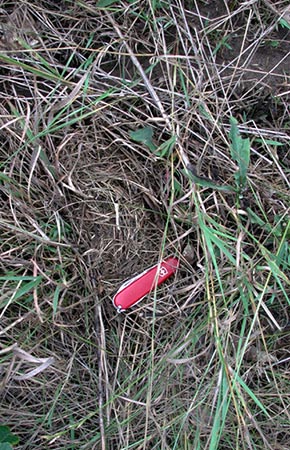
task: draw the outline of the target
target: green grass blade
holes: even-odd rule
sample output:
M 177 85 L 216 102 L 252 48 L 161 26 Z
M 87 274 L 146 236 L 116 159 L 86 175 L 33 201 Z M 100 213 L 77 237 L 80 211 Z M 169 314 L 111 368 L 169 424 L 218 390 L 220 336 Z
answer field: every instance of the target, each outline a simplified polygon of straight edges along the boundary
M 250 160 L 250 142 L 249 138 L 243 139 L 240 135 L 238 124 L 237 120 L 232 116 L 230 119 L 231 128 L 230 126 L 230 135 L 231 145 L 230 147 L 231 151 L 231 155 L 233 159 L 238 165 L 238 170 L 235 176 L 237 186 L 239 190 L 245 188 L 247 181 L 247 174 L 249 166 Z
M 18 288 L 15 294 L 13 294 L 13 300 L 18 300 L 29 292 L 33 289 L 34 289 L 42 282 L 43 278 L 42 276 L 37 276 L 36 278 L 31 281 L 27 283 L 23 283 L 22 286 Z
M 239 391 L 236 386 L 236 382 L 240 383 L 239 384 L 243 389 L 251 398 L 255 403 L 260 410 L 269 418 L 271 417 L 270 415 L 264 406 L 254 393 L 248 386 L 244 381 L 238 374 L 238 373 L 233 370 L 234 379 L 233 382 L 233 388 L 235 388 L 239 396 Z
M 56 314 L 58 308 L 59 298 L 62 287 L 61 285 L 57 285 L 53 296 L 53 314 Z

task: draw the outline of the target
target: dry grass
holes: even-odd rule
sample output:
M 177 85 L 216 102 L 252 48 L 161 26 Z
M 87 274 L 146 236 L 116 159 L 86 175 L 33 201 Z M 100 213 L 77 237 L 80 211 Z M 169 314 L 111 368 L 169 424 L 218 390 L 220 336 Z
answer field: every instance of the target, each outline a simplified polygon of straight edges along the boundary
M 260 449 L 285 450 L 289 448 L 289 267 L 290 263 L 289 180 L 289 32 L 287 2 L 254 1 L 238 2 L 156 1 L 114 2 L 103 8 L 94 1 L 27 1 L 16 2 L 1 1 L 0 80 L 1 88 L 0 119 L 0 204 L 0 286 L 0 354 L 1 394 L 0 419 L 20 438 L 19 449 L 176 449 Z M 122 282 L 171 253 L 182 258 L 177 276 L 129 313 L 118 315 L 110 300 Z M 251 151 L 246 186 L 236 186 L 237 162 L 231 158 L 230 117 L 237 118 L 243 138 L 249 138 Z M 177 141 L 174 150 L 158 156 L 145 145 L 132 140 L 129 133 L 145 126 L 152 127 L 157 147 L 173 137 Z M 186 244 L 192 251 L 192 260 L 186 260 L 182 254 Z M 194 171 L 194 182 L 186 167 L 189 161 Z

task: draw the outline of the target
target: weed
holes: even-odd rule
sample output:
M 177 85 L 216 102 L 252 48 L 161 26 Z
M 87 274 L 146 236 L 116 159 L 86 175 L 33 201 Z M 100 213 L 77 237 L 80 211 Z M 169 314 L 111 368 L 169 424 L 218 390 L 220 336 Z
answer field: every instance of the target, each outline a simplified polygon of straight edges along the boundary
M 3 450 L 10 450 L 14 447 L 13 446 L 19 443 L 19 438 L 11 432 L 9 427 L 5 425 L 0 425 L 0 449 Z

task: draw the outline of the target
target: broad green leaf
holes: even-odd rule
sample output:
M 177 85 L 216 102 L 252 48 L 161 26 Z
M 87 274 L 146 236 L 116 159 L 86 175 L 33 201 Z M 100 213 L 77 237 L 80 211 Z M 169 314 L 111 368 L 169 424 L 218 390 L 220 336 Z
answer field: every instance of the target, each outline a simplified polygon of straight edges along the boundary
M 2 450 L 1 445 L 2 444 L 16 444 L 19 442 L 19 438 L 11 432 L 9 427 L 5 425 L 0 425 L 0 449 Z
M 247 181 L 247 173 L 249 165 L 250 159 L 250 141 L 248 138 L 244 139 L 240 136 L 240 133 L 238 128 L 238 124 L 237 120 L 232 116 L 230 119 L 231 126 L 230 130 L 231 150 L 231 154 L 232 158 L 236 161 L 239 169 L 235 175 L 236 183 L 239 190 L 245 188 Z
M 283 18 L 281 20 L 280 18 L 279 24 L 284 28 L 288 28 L 286 29 L 290 30 L 290 23 L 286 20 Z
M 6 443 L 0 443 L 0 450 L 13 450 L 13 448 L 9 443 L 5 442 Z
M 154 144 L 153 139 L 153 131 L 152 127 L 145 127 L 139 129 L 135 131 L 130 132 L 130 138 L 136 142 L 137 142 L 145 144 L 149 149 L 150 151 L 154 152 L 156 151 L 158 147 Z
M 96 7 L 103 8 L 110 6 L 115 3 L 119 3 L 119 0 L 99 0 L 96 5 Z

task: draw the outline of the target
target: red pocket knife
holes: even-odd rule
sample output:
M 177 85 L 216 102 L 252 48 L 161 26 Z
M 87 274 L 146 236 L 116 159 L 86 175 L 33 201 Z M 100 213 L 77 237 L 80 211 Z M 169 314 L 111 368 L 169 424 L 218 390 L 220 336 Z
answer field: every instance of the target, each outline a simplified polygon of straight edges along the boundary
M 175 257 L 168 257 L 156 265 L 146 270 L 140 274 L 124 283 L 115 295 L 113 299 L 113 304 L 120 313 L 135 305 L 145 297 L 149 293 L 175 273 L 179 265 L 179 260 Z

